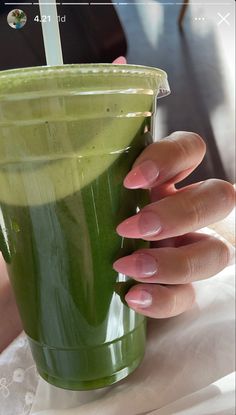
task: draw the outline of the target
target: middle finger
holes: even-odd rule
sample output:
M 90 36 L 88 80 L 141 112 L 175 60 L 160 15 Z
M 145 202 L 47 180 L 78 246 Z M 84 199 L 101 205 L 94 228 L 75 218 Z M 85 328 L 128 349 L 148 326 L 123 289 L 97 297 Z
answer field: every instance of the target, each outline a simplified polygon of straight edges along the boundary
M 232 185 L 221 180 L 214 179 L 210 179 L 194 186 L 190 186 L 180 191 L 157 202 L 150 204 L 145 207 L 137 214 L 123 221 L 117 228 L 118 234 L 124 237 L 133 238 L 140 238 L 151 241 L 155 241 L 185 234 L 194 231 L 224 218 L 234 207 L 234 191 Z

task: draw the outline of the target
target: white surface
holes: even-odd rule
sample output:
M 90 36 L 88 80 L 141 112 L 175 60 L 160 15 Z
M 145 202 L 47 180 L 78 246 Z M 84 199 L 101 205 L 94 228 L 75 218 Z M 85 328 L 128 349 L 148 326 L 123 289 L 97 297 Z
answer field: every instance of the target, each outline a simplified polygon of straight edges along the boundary
M 53 387 L 37 377 L 27 344 L 22 334 L 0 357 L 0 415 L 145 415 L 235 415 L 234 388 L 234 344 L 235 335 L 234 330 L 235 320 L 234 297 L 234 265 L 209 280 L 196 283 L 197 295 L 197 305 L 191 310 L 180 316 L 166 320 L 149 320 L 148 333 L 148 340 L 145 358 L 141 366 L 131 376 L 111 387 L 89 392 L 77 392 L 67 391 Z

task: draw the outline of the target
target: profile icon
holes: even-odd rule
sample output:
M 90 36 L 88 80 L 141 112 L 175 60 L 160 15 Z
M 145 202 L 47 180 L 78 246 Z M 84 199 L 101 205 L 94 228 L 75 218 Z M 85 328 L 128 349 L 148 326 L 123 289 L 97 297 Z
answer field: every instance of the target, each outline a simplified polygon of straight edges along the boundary
M 19 9 L 14 9 L 8 13 L 7 20 L 9 26 L 15 29 L 20 29 L 26 24 L 27 18 L 25 12 Z

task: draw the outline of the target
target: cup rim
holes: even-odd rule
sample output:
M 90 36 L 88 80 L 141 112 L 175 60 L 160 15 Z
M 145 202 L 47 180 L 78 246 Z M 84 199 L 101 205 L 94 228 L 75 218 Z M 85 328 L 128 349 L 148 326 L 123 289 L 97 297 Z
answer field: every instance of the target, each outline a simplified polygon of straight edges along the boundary
M 50 75 L 55 73 L 55 72 L 60 74 L 60 71 L 63 75 L 66 72 L 73 74 L 77 74 L 78 73 L 91 75 L 93 74 L 97 75 L 98 73 L 106 75 L 111 73 L 121 75 L 133 74 L 136 75 L 148 75 L 156 77 L 167 78 L 167 73 L 162 69 L 154 67 L 141 65 L 125 64 L 99 63 L 87 63 L 85 64 L 67 64 L 55 66 L 38 66 L 21 68 L 9 69 L 0 71 L 0 80 L 5 78 L 14 77 L 18 77 L 22 78 L 30 76 L 29 74 L 37 76 L 42 73 Z
M 153 89 L 157 91 L 157 98 L 164 97 L 170 93 L 170 89 L 166 72 L 163 70 L 158 68 L 140 65 L 124 64 L 125 65 L 104 63 L 97 63 L 93 64 L 68 64 L 57 66 L 39 66 L 23 68 L 11 69 L 0 71 L 0 99 L 7 94 L 14 95 L 14 88 L 25 87 L 33 80 L 38 82 L 42 87 L 42 80 L 49 80 L 64 78 L 67 76 L 75 78 L 76 76 L 81 75 L 84 80 L 87 76 L 91 79 L 99 74 L 101 80 L 106 84 L 106 77 L 111 74 L 116 79 L 121 79 L 129 77 L 133 81 L 136 79 L 143 79 L 147 84 L 151 85 Z

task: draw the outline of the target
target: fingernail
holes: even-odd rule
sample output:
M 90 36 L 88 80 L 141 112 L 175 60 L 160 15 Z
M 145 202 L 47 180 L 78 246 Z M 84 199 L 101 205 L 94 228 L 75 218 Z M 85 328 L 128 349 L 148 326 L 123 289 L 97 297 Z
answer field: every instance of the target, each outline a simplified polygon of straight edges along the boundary
M 159 174 L 159 171 L 156 165 L 153 161 L 149 160 L 145 160 L 137 166 L 132 169 L 128 174 L 124 180 L 124 185 L 126 188 L 133 189 L 139 188 L 146 187 L 154 183 L 157 178 Z
M 152 295 L 148 292 L 144 290 L 134 290 L 130 291 L 126 294 L 125 299 L 126 301 L 131 307 L 146 308 L 150 307 L 152 304 Z
M 151 255 L 144 253 L 135 254 L 118 259 L 113 265 L 114 269 L 118 272 L 127 275 L 135 277 L 149 277 L 154 275 L 157 271 L 157 264 L 155 259 Z
M 150 211 L 148 212 L 142 212 L 140 215 L 139 225 L 140 233 L 143 236 L 151 236 L 160 233 L 161 229 L 160 221 L 159 220 L 156 214 Z
M 126 64 L 127 62 L 126 58 L 123 56 L 119 56 L 119 57 L 115 59 L 112 63 L 115 64 Z
M 127 219 L 120 224 L 118 226 L 116 230 L 118 234 L 124 237 L 136 238 L 140 238 L 148 236 L 156 235 L 160 233 L 162 228 L 159 220 L 156 214 L 152 212 L 148 211 L 143 211 L 138 214 L 131 217 Z

